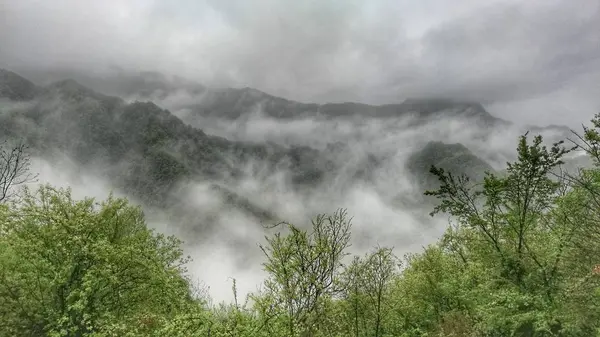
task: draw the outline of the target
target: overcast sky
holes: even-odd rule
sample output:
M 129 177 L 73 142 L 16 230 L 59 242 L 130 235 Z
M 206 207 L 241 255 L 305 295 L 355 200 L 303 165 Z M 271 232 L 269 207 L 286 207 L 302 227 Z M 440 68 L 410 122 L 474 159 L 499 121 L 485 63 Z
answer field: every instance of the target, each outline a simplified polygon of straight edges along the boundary
M 452 0 L 293 0 L 32 0 L 0 0 L 0 66 L 9 68 L 66 66 L 97 70 L 113 65 L 135 70 L 153 70 L 185 76 L 209 85 L 254 87 L 276 95 L 303 101 L 359 101 L 369 103 L 399 102 L 412 96 L 444 96 L 481 101 L 495 114 L 505 118 L 540 124 L 557 123 L 575 124 L 588 120 L 594 112 L 600 112 L 600 0 Z

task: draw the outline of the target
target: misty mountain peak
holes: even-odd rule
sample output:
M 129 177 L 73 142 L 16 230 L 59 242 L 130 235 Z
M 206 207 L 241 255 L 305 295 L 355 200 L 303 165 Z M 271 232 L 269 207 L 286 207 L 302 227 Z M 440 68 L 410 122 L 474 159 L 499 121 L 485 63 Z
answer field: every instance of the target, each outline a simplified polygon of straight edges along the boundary
M 0 98 L 4 97 L 9 99 L 17 101 L 28 100 L 32 99 L 36 94 L 38 90 L 37 86 L 32 82 L 11 71 L 0 68 Z
M 467 153 L 471 154 L 471 151 L 464 145 L 460 143 L 445 143 L 441 141 L 430 141 L 423 147 L 422 151 L 428 154 L 435 155 L 442 157 L 444 157 L 449 154 L 453 155 L 459 153 Z
M 120 98 L 103 95 L 87 87 L 72 79 L 65 79 L 53 83 L 45 87 L 44 88 L 45 94 L 52 96 L 58 94 L 69 100 L 74 100 L 78 101 L 86 99 L 92 99 L 113 105 L 122 102 Z
M 65 79 L 53 83 L 45 87 L 50 90 L 56 90 L 65 93 L 90 93 L 94 91 L 80 84 L 73 79 Z
M 460 114 L 467 116 L 477 116 L 494 119 L 479 102 L 464 101 L 442 98 L 408 98 L 401 104 L 406 110 L 418 112 L 422 114 L 430 114 L 443 111 L 450 111 L 452 110 L 460 112 Z
M 276 98 L 264 92 L 254 88 L 248 87 L 244 87 L 244 88 L 240 90 L 246 95 L 250 97 L 259 99 L 264 98 Z
M 420 150 L 413 153 L 407 162 L 407 167 L 411 173 L 417 177 L 418 183 L 426 189 L 437 188 L 438 183 L 437 178 L 429 173 L 429 170 L 432 165 L 446 170 L 455 175 L 465 174 L 472 179 L 479 180 L 483 179 L 484 172 L 488 171 L 493 173 L 493 168 L 486 162 L 482 159 L 478 157 L 464 145 L 460 143 L 446 143 L 439 141 L 430 141 Z
M 483 109 L 483 107 L 480 103 L 471 101 L 465 101 L 457 100 L 446 98 L 407 98 L 402 104 L 411 106 L 420 107 L 428 107 L 431 109 L 440 110 L 450 108 L 457 106 L 469 106 L 474 108 Z

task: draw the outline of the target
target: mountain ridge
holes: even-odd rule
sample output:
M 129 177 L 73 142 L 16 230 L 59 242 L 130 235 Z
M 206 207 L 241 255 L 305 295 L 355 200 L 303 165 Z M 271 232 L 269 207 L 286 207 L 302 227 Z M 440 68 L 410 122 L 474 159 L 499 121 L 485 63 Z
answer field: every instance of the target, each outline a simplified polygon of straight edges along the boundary
M 36 89 L 37 96 L 30 97 L 32 104 L 18 107 L 0 114 L 0 132 L 4 137 L 23 138 L 31 145 L 36 155 L 51 157 L 54 149 L 62 150 L 82 165 L 107 165 L 105 176 L 111 179 L 114 187 L 128 192 L 148 205 L 175 205 L 178 199 L 172 196 L 182 183 L 196 179 L 225 184 L 213 190 L 223 195 L 223 199 L 236 203 L 254 215 L 269 214 L 258 210 L 249 200 L 244 201 L 227 190 L 226 185 L 244 177 L 244 167 L 256 160 L 266 167 L 265 172 L 288 171 L 289 185 L 302 189 L 321 183 L 334 164 L 315 149 L 299 146 L 287 148 L 274 144 L 266 144 L 232 141 L 221 137 L 208 135 L 203 131 L 187 124 L 167 110 L 161 108 L 152 102 L 139 102 L 128 103 L 119 98 L 100 94 L 72 80 L 62 80 Z M 22 87 L 8 86 L 11 97 L 23 97 L 13 93 Z M 21 83 L 21 79 L 10 77 L 10 83 Z
M 285 146 L 267 141 L 260 142 L 238 141 L 207 134 L 201 127 L 194 127 L 168 109 L 163 108 L 153 101 L 128 101 L 122 98 L 101 93 L 72 79 L 55 81 L 44 86 L 39 86 L 13 72 L 2 71 L 0 78 L 0 97 L 17 102 L 30 102 L 31 104 L 8 109 L 6 105 L 0 105 L 8 113 L 0 113 L 0 133 L 6 137 L 24 137 L 41 156 L 50 156 L 57 149 L 71 156 L 82 165 L 106 167 L 102 175 L 111 181 L 114 187 L 124 191 L 148 205 L 170 208 L 182 202 L 181 188 L 197 181 L 208 182 L 221 199 L 261 221 L 266 221 L 277 217 L 276 210 L 262 208 L 251 196 L 244 198 L 228 187 L 237 185 L 248 176 L 257 175 L 267 180 L 277 172 L 285 172 L 286 184 L 300 195 L 305 191 L 319 189 L 327 191 L 329 183 L 344 187 L 360 182 L 369 182 L 385 160 L 369 152 L 348 164 L 343 151 L 353 152 L 351 145 L 340 143 L 326 145 L 325 149 L 296 145 Z M 262 109 L 276 118 L 289 119 L 314 116 L 316 112 L 331 118 L 345 118 L 351 116 L 362 116 L 366 118 L 395 117 L 416 111 L 421 123 L 426 123 L 453 109 L 470 121 L 480 126 L 491 127 L 508 123 L 489 114 L 481 104 L 474 102 L 457 103 L 446 99 L 433 100 L 411 99 L 399 104 L 376 107 L 359 103 L 305 104 L 276 97 L 251 88 L 225 89 L 212 101 L 205 97 L 205 114 L 224 119 L 238 118 L 250 112 L 255 104 L 262 104 Z M 429 165 L 448 165 L 456 174 L 477 172 L 465 170 L 464 165 L 474 162 L 479 170 L 491 167 L 462 145 L 435 143 L 433 151 L 430 143 L 414 149 L 408 167 L 410 173 L 425 186 L 430 186 Z M 271 100 L 263 101 L 264 94 Z M 339 181 L 340 176 L 347 180 Z
M 179 106 L 201 116 L 234 119 L 240 118 L 246 114 L 249 106 L 262 108 L 267 116 L 285 119 L 300 117 L 313 117 L 332 118 L 362 116 L 389 118 L 412 114 L 419 118 L 429 118 L 440 114 L 473 117 L 478 116 L 482 124 L 505 124 L 509 122 L 492 115 L 478 102 L 440 98 L 408 98 L 399 103 L 391 103 L 375 105 L 358 102 L 340 102 L 320 103 L 302 102 L 273 95 L 258 89 L 249 87 L 235 88 L 209 88 L 199 83 L 176 76 L 169 77 L 159 72 L 129 72 L 118 69 L 113 75 L 100 78 L 87 76 L 74 71 L 47 75 L 39 75 L 41 81 L 50 83 L 70 78 L 95 91 L 129 100 L 150 100 L 155 101 L 167 98 L 170 95 L 182 92 L 197 98 L 201 102 Z
M 34 83 L 21 76 L 14 72 L 4 69 L 0 68 L 0 97 L 5 97 L 11 100 L 19 101 L 32 99 L 37 94 L 38 88 Z
M 372 104 L 357 102 L 338 102 L 318 103 L 304 102 L 276 96 L 255 88 L 247 87 L 236 88 L 230 87 L 208 87 L 195 81 L 178 76 L 170 76 L 154 71 L 143 71 L 133 72 L 118 68 L 114 68 L 107 75 L 94 77 L 75 70 L 65 70 L 53 72 L 29 71 L 29 78 L 48 84 L 70 78 L 86 87 L 109 96 L 116 96 L 129 101 L 142 100 L 149 100 L 156 103 L 174 94 L 183 92 L 203 102 L 199 104 L 187 104 L 174 107 L 162 107 L 170 110 L 185 109 L 198 116 L 234 119 L 242 118 L 249 111 L 248 104 L 255 108 L 264 108 L 267 116 L 280 119 L 287 119 L 299 117 L 309 117 L 331 118 L 363 116 L 389 118 L 413 115 L 417 118 L 432 118 L 444 116 L 455 116 L 473 119 L 482 127 L 507 126 L 514 123 L 490 114 L 480 102 L 432 96 L 428 98 L 407 98 L 398 103 Z M 560 125 L 552 125 L 542 126 L 526 125 L 525 128 L 535 131 L 555 129 L 567 133 L 570 128 Z M 458 111 L 447 111 L 453 108 Z M 217 96 L 212 98 L 206 96 Z M 240 108 L 236 109 L 237 104 Z

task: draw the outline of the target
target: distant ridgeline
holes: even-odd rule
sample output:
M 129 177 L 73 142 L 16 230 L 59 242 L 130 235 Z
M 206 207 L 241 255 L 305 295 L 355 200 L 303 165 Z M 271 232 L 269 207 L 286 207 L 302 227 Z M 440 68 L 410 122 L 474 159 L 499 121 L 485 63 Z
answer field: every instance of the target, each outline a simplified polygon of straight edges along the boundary
M 272 144 L 257 144 L 237 142 L 209 135 L 184 123 L 169 112 L 150 102 L 137 102 L 128 104 L 120 98 L 102 95 L 71 80 L 63 80 L 41 88 L 12 72 L 0 69 L 0 97 L 4 100 L 1 104 L 0 131 L 4 136 L 25 138 L 37 155 L 44 156 L 58 150 L 67 154 L 83 165 L 106 166 L 105 175 L 118 187 L 147 203 L 158 206 L 168 206 L 177 202 L 169 194 L 181 180 L 198 178 L 209 181 L 227 181 L 243 178 L 245 164 L 258 160 L 267 167 L 266 172 L 279 167 L 287 168 L 291 173 L 290 184 L 299 188 L 304 188 L 321 182 L 334 164 L 316 150 L 306 147 L 285 148 Z M 225 200 L 237 200 L 226 192 Z M 224 191 L 225 187 L 220 187 L 215 190 Z
M 420 151 L 413 154 L 408 161 L 407 167 L 411 173 L 416 177 L 420 185 L 426 189 L 433 189 L 438 187 L 437 177 L 431 174 L 427 174 L 432 165 L 443 169 L 454 174 L 466 174 L 470 178 L 476 181 L 482 180 L 486 171 L 494 172 L 493 168 L 486 162 L 473 154 L 468 148 L 461 144 L 447 144 L 435 141 L 429 143 Z
M 0 132 L 7 137 L 20 137 L 26 140 L 38 156 L 51 158 L 54 151 L 66 153 L 80 164 L 90 167 L 106 167 L 100 173 L 118 188 L 139 200 L 150 205 L 169 208 L 179 203 L 177 191 L 179 182 L 192 179 L 211 182 L 215 191 L 223 195 L 223 200 L 260 219 L 272 219 L 275 215 L 227 189 L 227 184 L 244 178 L 248 164 L 257 162 L 264 166 L 260 172 L 267 174 L 280 167 L 290 171 L 289 184 L 298 190 L 309 189 L 327 182 L 329 176 L 334 176 L 339 168 L 332 151 L 344 151 L 346 145 L 330 146 L 327 151 L 304 147 L 285 147 L 270 143 L 254 143 L 233 141 L 207 134 L 186 124 L 176 116 L 150 102 L 127 103 L 122 98 L 101 94 L 73 80 L 61 80 L 41 87 L 12 72 L 0 69 Z M 191 103 L 187 108 L 194 114 L 232 119 L 238 118 L 259 104 L 267 115 L 279 118 L 292 118 L 302 116 L 323 116 L 330 118 L 349 116 L 398 117 L 410 114 L 425 122 L 442 111 L 468 117 L 483 127 L 508 124 L 492 116 L 478 103 L 453 102 L 446 100 L 407 100 L 403 103 L 378 106 L 353 103 L 327 104 L 306 104 L 275 97 L 253 89 L 211 89 L 180 79 L 169 81 L 154 73 L 145 73 L 135 77 L 120 76 L 113 86 L 121 85 L 125 94 L 146 97 L 164 96 L 170 91 L 184 90 L 190 94 L 204 95 L 200 103 Z M 438 165 L 457 174 L 465 173 L 476 179 L 491 167 L 460 144 L 447 144 L 431 142 L 411 157 L 407 167 L 424 188 L 436 186 L 428 172 L 431 165 Z M 354 178 L 368 180 L 370 175 L 377 167 L 377 158 L 367 156 L 363 164 L 357 165 Z M 85 78 L 92 86 L 109 89 L 111 85 L 102 85 Z

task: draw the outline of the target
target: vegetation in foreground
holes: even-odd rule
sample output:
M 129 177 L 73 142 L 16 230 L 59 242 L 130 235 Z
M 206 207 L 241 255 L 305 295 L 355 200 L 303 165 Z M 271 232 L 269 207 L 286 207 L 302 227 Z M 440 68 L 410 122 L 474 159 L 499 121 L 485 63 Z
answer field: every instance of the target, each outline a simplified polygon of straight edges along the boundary
M 440 179 L 440 189 L 426 192 L 440 201 L 432 213 L 448 213 L 454 219 L 442 238 L 419 253 L 397 258 L 389 247 L 377 247 L 365 255 L 348 259 L 346 251 L 350 241 L 351 223 L 344 210 L 316 217 L 309 228 L 280 223 L 286 230 L 268 236 L 261 248 L 265 257 L 263 265 L 268 274 L 261 291 L 235 303 L 214 305 L 194 286 L 187 273 L 180 240 L 148 230 L 141 209 L 113 196 L 99 203 L 91 199 L 74 200 L 68 191 L 45 186 L 36 191 L 24 189 L 19 198 L 5 198 L 0 210 L 0 336 L 382 336 L 600 336 L 600 114 L 578 140 L 578 148 L 587 152 L 597 166 L 569 174 L 560 170 L 563 156 L 570 151 L 560 143 L 548 148 L 543 145 L 541 137 L 520 137 L 517 148 L 518 159 L 500 176 L 489 172 L 481 183 L 473 183 L 464 177 L 455 177 L 435 167 L 430 171 Z M 19 183 L 19 179 L 5 180 L 5 184 Z

